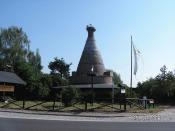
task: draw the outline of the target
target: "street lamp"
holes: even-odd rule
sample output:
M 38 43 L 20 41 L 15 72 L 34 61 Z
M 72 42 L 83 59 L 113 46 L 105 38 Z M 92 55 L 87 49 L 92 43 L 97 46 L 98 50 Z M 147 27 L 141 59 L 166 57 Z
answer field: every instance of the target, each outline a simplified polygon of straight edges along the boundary
M 92 105 L 93 107 L 94 97 L 94 86 L 93 88 L 94 80 L 94 76 L 96 76 L 96 74 L 94 72 L 94 66 L 92 64 L 91 73 L 90 71 L 91 81 L 91 85 L 92 99 Z

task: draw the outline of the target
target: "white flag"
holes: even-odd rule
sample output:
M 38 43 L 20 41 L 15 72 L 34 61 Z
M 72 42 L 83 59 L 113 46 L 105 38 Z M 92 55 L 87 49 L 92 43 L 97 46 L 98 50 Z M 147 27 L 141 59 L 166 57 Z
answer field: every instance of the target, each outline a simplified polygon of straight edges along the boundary
M 133 44 L 134 58 L 134 75 L 136 75 L 138 68 L 138 56 L 140 53 L 140 51 L 139 50 L 135 48 L 134 44 Z

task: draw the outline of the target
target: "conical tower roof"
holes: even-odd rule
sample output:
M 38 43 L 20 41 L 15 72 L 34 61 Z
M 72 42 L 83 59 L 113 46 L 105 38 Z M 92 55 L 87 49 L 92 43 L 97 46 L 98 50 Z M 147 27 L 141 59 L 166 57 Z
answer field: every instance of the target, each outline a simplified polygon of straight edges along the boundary
M 98 49 L 97 50 L 96 42 L 94 37 L 94 33 L 96 30 L 92 25 L 88 25 L 90 26 L 87 26 L 88 35 L 84 49 L 81 56 L 79 64 L 77 70 L 77 74 L 82 75 L 86 75 L 91 71 L 92 65 L 94 69 L 94 73 L 96 73 L 96 75 L 103 75 L 105 71 L 105 69 L 101 55 Z

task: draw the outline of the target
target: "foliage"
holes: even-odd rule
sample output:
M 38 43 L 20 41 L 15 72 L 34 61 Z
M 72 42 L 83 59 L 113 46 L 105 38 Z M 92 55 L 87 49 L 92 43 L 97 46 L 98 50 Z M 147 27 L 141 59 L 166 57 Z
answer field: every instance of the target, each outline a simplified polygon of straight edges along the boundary
M 51 82 L 50 81 L 49 76 L 45 74 L 35 72 L 34 66 L 28 63 L 20 62 L 21 63 L 16 63 L 14 67 L 14 71 L 25 81 L 27 82 L 27 84 L 25 88 L 25 94 L 23 94 L 20 95 L 20 93 L 24 93 L 19 90 L 15 93 L 17 94 L 16 97 L 19 96 L 23 96 L 25 95 L 25 98 L 28 99 L 40 99 L 46 97 L 48 94 L 49 96 L 50 86 Z
M 137 86 L 137 92 L 140 96 L 140 97 L 144 96 L 148 96 L 149 98 L 153 98 L 158 102 L 168 103 L 172 103 L 174 102 L 173 100 L 175 97 L 175 74 L 171 71 L 167 71 L 167 70 L 166 66 L 163 66 L 160 70 L 160 74 L 158 74 L 155 78 L 151 78 L 146 81 L 141 83 L 139 82 Z
M 49 96 L 50 94 L 50 89 L 52 81 L 51 76 L 48 74 L 42 74 L 42 75 L 39 81 L 40 81 L 41 85 L 38 91 L 38 93 L 41 98 L 45 98 Z
M 50 73 L 52 77 L 53 86 L 62 85 L 68 85 L 68 79 L 70 75 L 70 72 L 69 74 L 71 64 L 67 64 L 63 58 L 59 59 L 57 57 L 53 59 L 55 60 L 53 61 L 51 61 L 48 66 L 51 71 Z
M 73 101 L 74 98 L 76 98 L 78 94 L 77 95 L 77 90 L 74 88 L 70 86 L 63 88 L 61 92 L 62 100 L 62 102 L 66 105 L 64 106 L 69 106 Z
M 115 85 L 122 84 L 123 82 L 121 79 L 120 74 L 119 74 L 114 71 L 113 72 L 113 81 Z
M 54 58 L 54 61 L 49 63 L 49 66 L 48 66 L 51 71 L 51 74 L 57 74 L 62 78 L 68 78 L 69 76 L 69 72 L 70 68 L 69 70 L 71 64 L 67 64 L 64 60 L 63 58 L 59 59 L 57 58 L 58 57 Z
M 29 41 L 27 36 L 25 32 L 23 32 L 22 28 L 15 27 L 11 27 L 6 29 L 1 28 L 0 33 L 0 61 L 1 67 L 5 68 L 7 64 L 8 65 L 14 66 L 15 62 L 18 61 L 25 61 L 26 58 L 28 54 L 29 50 Z
M 20 98 L 24 96 L 28 99 L 36 99 L 43 98 L 48 96 L 50 91 L 50 83 L 49 77 L 41 72 L 42 67 L 41 64 L 41 59 L 38 48 L 35 53 L 34 52 L 30 50 L 30 42 L 27 35 L 22 29 L 23 28 L 14 27 L 13 27 L 6 28 L 1 28 L 0 33 L 0 70 L 11 71 L 13 71 L 21 77 L 27 84 L 25 88 L 25 92 L 24 93 L 23 87 L 19 88 L 15 91 L 16 97 L 16 98 Z

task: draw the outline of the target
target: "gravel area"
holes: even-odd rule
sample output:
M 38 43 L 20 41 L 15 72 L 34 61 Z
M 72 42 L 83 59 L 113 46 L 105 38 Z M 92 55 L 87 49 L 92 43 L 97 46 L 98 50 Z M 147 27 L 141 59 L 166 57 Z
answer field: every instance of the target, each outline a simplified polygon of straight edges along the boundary
M 175 107 L 171 107 L 166 109 L 165 110 L 158 113 L 114 113 L 116 112 L 110 113 L 106 113 L 88 112 L 82 112 L 78 113 L 74 112 L 75 113 L 70 112 L 64 113 L 66 112 L 53 112 L 35 111 L 18 110 L 4 109 L 0 109 L 0 117 L 5 118 L 10 118 L 29 119 L 33 119 L 52 120 L 56 120 L 75 121 L 96 121 L 115 122 L 175 122 Z

